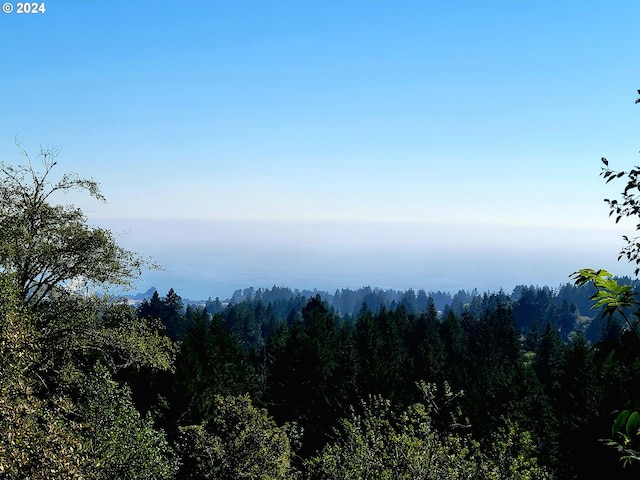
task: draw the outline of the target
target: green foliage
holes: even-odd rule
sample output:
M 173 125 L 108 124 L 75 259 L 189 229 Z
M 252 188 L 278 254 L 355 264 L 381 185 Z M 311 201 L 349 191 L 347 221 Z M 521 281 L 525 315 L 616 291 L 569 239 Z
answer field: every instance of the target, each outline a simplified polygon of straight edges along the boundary
M 213 400 L 214 412 L 210 420 L 202 424 L 181 427 L 177 447 L 182 459 L 182 465 L 177 477 L 185 478 L 232 480 L 245 479 L 276 480 L 292 478 L 291 462 L 292 452 L 286 428 L 278 427 L 265 410 L 256 408 L 248 396 L 224 396 L 216 395 Z M 289 432 L 296 429 L 289 427 Z
M 64 368 L 65 372 L 56 377 L 51 373 L 43 378 L 42 366 L 48 350 L 31 312 L 23 306 L 17 295 L 11 295 L 13 285 L 3 273 L 0 277 L 0 353 L 3 360 L 0 364 L 0 468 L 4 478 L 61 478 L 110 479 L 114 478 L 149 479 L 172 478 L 174 468 L 171 452 L 162 433 L 154 429 L 150 418 L 143 419 L 133 406 L 128 388 L 118 386 L 105 367 L 99 365 L 87 372 L 81 365 L 53 364 L 52 369 Z M 136 338 L 136 332 L 128 331 L 130 349 L 155 348 L 147 336 Z M 71 367 L 77 373 L 69 375 Z
M 350 314 L 341 318 L 319 294 L 306 301 L 302 295 L 283 288 L 240 292 L 229 307 L 209 301 L 210 312 L 189 306 L 184 314 L 182 300 L 172 288 L 163 300 L 156 294 L 135 311 L 127 305 L 75 290 L 79 284 L 121 283 L 137 273 L 145 260 L 116 246 L 110 233 L 88 226 L 81 211 L 71 206 L 50 204 L 58 195 L 77 188 L 101 199 L 96 183 L 67 174 L 58 182 L 51 180 L 52 156 L 44 152 L 44 174 L 31 168 L 0 166 L 0 356 L 0 477 L 5 478 L 199 478 L 246 479 L 325 478 L 438 478 L 527 479 L 549 478 L 546 466 L 561 478 L 579 478 L 599 456 L 585 448 L 607 413 L 623 403 L 633 409 L 640 394 L 640 342 L 629 314 L 637 305 L 633 287 L 603 270 L 584 269 L 574 274 L 577 285 L 596 288 L 592 299 L 611 323 L 621 314 L 630 329 L 617 335 L 613 323 L 607 324 L 608 339 L 592 348 L 580 332 L 572 333 L 587 295 L 576 286 L 555 291 L 531 287 L 518 287 L 512 295 L 459 292 L 442 316 L 425 292 L 386 292 L 364 288 L 355 296 L 344 290 L 334 295 Z M 637 457 L 640 416 L 630 409 L 615 422 L 611 441 L 631 464 Z M 365 303 L 355 323 L 350 315 Z M 182 339 L 180 352 L 172 339 Z M 159 424 L 170 434 L 171 446 Z
M 87 370 L 83 363 L 91 358 L 78 356 L 78 351 L 87 345 L 76 338 L 75 355 L 72 350 L 67 357 L 51 356 L 49 350 L 60 346 L 44 343 L 50 337 L 39 330 L 39 323 L 32 312 L 24 306 L 10 275 L 0 273 L 0 354 L 3 360 L 0 364 L 0 469 L 4 478 L 59 479 L 78 478 L 171 478 L 173 470 L 170 451 L 162 433 L 155 430 L 150 419 L 142 419 L 131 402 L 128 389 L 117 386 L 104 366 Z M 146 336 L 137 337 L 138 331 L 126 330 L 127 342 L 112 340 L 123 351 L 155 350 L 154 343 Z M 146 353 L 137 353 L 139 362 L 156 364 L 157 358 L 144 358 Z M 64 345 L 73 345 L 73 339 L 65 337 Z M 160 355 L 160 364 L 165 365 L 168 357 Z M 110 322 L 114 322 L 114 314 L 106 316 Z M 119 333 L 117 327 L 110 330 Z
M 636 166 L 627 172 L 623 171 L 615 171 L 609 168 L 607 158 L 601 158 L 602 162 L 605 166 L 602 169 L 601 176 L 606 179 L 606 184 L 617 178 L 627 177 L 627 183 L 621 195 L 621 201 L 616 200 L 604 199 L 610 210 L 610 217 L 614 215 L 616 224 L 624 217 L 638 217 L 640 214 L 640 167 Z M 625 258 L 631 263 L 635 263 L 636 267 L 635 272 L 636 277 L 640 271 L 640 237 L 630 237 L 625 235 L 623 238 L 627 244 L 621 250 L 618 259 Z M 635 230 L 640 230 L 640 224 L 638 224 Z
M 515 417 L 523 414 L 526 384 L 522 380 L 525 376 L 523 370 L 523 363 L 520 340 L 509 305 L 498 303 L 498 306 L 477 318 L 464 314 L 462 321 L 467 340 L 465 360 L 462 367 L 465 372 L 464 383 L 459 383 L 456 375 L 449 379 L 454 387 L 465 391 L 465 410 L 474 420 L 474 432 L 481 437 L 485 437 L 494 431 L 505 412 L 509 412 Z
M 336 433 L 337 441 L 328 445 L 316 456 L 307 461 L 309 479 L 385 479 L 394 480 L 475 478 L 480 479 L 538 479 L 549 478 L 546 472 L 537 463 L 530 438 L 513 427 L 496 437 L 495 446 L 489 454 L 484 453 L 477 442 L 462 430 L 439 431 L 433 426 L 432 416 L 438 407 L 435 403 L 436 390 L 433 384 L 421 383 L 420 387 L 423 394 L 423 401 L 412 405 L 400 412 L 395 411 L 390 401 L 378 396 L 371 396 L 363 402 L 359 410 L 352 409 L 350 417 L 342 420 Z M 453 415 L 451 428 L 464 428 Z M 455 394 L 445 389 L 445 398 L 451 399 Z
M 82 386 L 84 401 L 81 407 L 83 422 L 83 436 L 86 440 L 87 449 L 96 460 L 95 467 L 86 472 L 86 478 L 110 480 L 115 478 L 137 480 L 147 479 L 156 480 L 173 478 L 177 465 L 173 458 L 173 453 L 168 444 L 163 433 L 154 429 L 153 422 L 150 416 L 142 417 L 133 404 L 128 388 L 119 386 L 111 377 L 110 373 L 105 367 L 98 364 Z
M 470 478 L 495 479 L 531 480 L 538 479 L 549 479 L 553 478 L 550 472 L 539 463 L 537 446 L 534 437 L 529 431 L 523 430 L 512 420 L 504 418 L 503 423 L 497 431 L 492 435 L 490 445 L 481 452 L 484 458 L 480 463 L 476 476 Z
M 68 417 L 74 406 L 67 396 L 53 395 L 42 399 L 36 394 L 43 385 L 34 367 L 39 363 L 42 354 L 39 335 L 32 315 L 23 308 L 8 276 L 0 273 L 0 371 L 0 476 L 9 479 L 73 479 L 82 478 L 85 467 L 90 464 L 89 453 L 85 450 L 79 423 Z
M 0 390 L 0 474 L 2 478 L 20 480 L 27 478 L 35 480 L 56 479 L 75 479 L 86 478 L 85 473 L 95 465 L 82 437 L 80 424 L 68 418 L 73 405 L 68 398 L 58 397 L 47 400 L 43 400 L 35 396 L 25 380 L 3 384 Z
M 117 362 L 110 365 L 114 368 L 145 367 L 161 370 L 172 370 L 176 347 L 174 343 L 161 333 L 161 327 L 151 322 L 146 322 L 136 319 L 131 312 L 114 325 L 108 326 L 102 325 L 92 333 L 95 342 L 104 350 L 110 353 L 103 358 Z M 116 308 L 115 304 L 110 308 Z
M 633 330 L 634 326 L 626 314 L 625 309 L 638 307 L 638 302 L 635 297 L 636 293 L 631 285 L 622 285 L 617 282 L 611 273 L 603 269 L 595 270 L 587 268 L 575 272 L 572 276 L 576 284 L 580 286 L 590 283 L 596 288 L 596 293 L 589 298 L 595 302 L 591 309 L 602 308 L 603 314 L 611 317 L 614 313 L 618 312 L 625 320 L 630 330 Z
M 96 198 L 103 199 L 95 182 L 67 174 L 57 181 L 51 178 L 55 152 L 43 152 L 44 173 L 36 172 L 27 156 L 27 164 L 17 167 L 0 164 L 0 356 L 0 470 L 3 478 L 58 479 L 140 478 L 159 479 L 172 477 L 175 469 L 170 450 L 162 432 L 155 429 L 150 417 L 142 418 L 131 401 L 129 389 L 114 381 L 106 365 L 113 371 L 143 368 L 171 370 L 175 348 L 171 341 L 159 333 L 159 326 L 151 322 L 138 320 L 129 306 L 75 290 L 79 286 L 123 284 L 140 271 L 145 259 L 118 246 L 109 231 L 88 226 L 83 211 L 67 204 L 59 205 L 51 203 L 57 197 L 74 189 L 87 191 Z
M 98 200 L 104 200 L 95 181 L 80 178 L 74 174 L 66 174 L 57 180 L 50 177 L 56 163 L 55 158 L 58 152 L 54 150 L 43 150 L 41 154 L 44 171 L 39 173 L 33 166 L 27 152 L 21 150 L 26 159 L 26 165 L 13 166 L 0 163 L 0 271 L 15 272 L 21 298 L 31 307 L 35 307 L 45 300 L 56 290 L 64 287 L 74 289 L 85 286 L 113 284 L 128 285 L 131 279 L 139 275 L 142 267 L 153 265 L 148 260 L 119 246 L 110 230 L 89 226 L 85 215 L 80 209 L 68 204 L 53 204 L 54 199 L 73 190 L 85 191 Z
M 161 333 L 161 327 L 155 322 L 137 319 L 133 311 L 125 304 L 93 296 L 86 297 L 66 293 L 64 296 L 56 295 L 45 302 L 46 310 L 39 311 L 36 317 L 36 327 L 39 333 L 42 352 L 39 363 L 35 366 L 48 388 L 66 389 L 81 381 L 91 369 L 94 362 L 99 360 L 114 371 L 135 370 L 146 368 L 154 370 L 172 370 L 177 345 Z
M 612 439 L 604 440 L 607 445 L 616 449 L 620 454 L 624 465 L 627 466 L 631 463 L 640 461 L 640 413 L 636 411 L 624 410 L 617 415 L 612 426 Z

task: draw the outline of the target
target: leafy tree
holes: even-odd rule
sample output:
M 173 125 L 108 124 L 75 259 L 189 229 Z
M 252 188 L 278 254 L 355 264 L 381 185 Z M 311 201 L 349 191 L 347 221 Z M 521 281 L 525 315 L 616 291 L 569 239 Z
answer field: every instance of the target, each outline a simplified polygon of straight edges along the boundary
M 1 388 L 0 393 L 0 470 L 5 478 L 171 478 L 174 470 L 170 451 L 162 433 L 154 429 L 150 419 L 143 420 L 135 409 L 127 389 L 116 385 L 105 367 L 101 366 L 89 371 L 78 363 L 82 359 L 71 355 L 67 363 L 55 363 L 52 368 L 63 370 L 55 376 L 50 373 L 44 376 L 43 365 L 47 363 L 49 347 L 41 340 L 45 337 L 39 332 L 34 316 L 11 291 L 14 287 L 5 274 L 0 274 L 0 349 L 3 361 L 0 365 Z M 146 349 L 153 350 L 152 342 L 143 341 L 131 348 L 144 357 Z M 141 340 L 129 331 L 123 334 L 130 341 Z
M 612 274 L 603 269 L 597 270 L 587 268 L 579 270 L 572 275 L 577 285 L 583 285 L 590 283 L 595 287 L 596 292 L 589 298 L 595 302 L 591 308 L 602 308 L 603 315 L 610 317 L 617 313 L 623 318 L 629 331 L 634 331 L 637 325 L 637 321 L 633 322 L 627 312 L 630 309 L 636 309 L 640 303 L 635 299 L 636 293 L 631 285 L 622 285 L 614 278 Z
M 640 413 L 636 411 L 622 410 L 617 416 L 613 424 L 611 433 L 612 439 L 607 441 L 608 445 L 616 449 L 621 455 L 621 459 L 626 467 L 633 462 L 640 462 Z
M 68 174 L 57 180 L 52 179 L 55 152 L 43 151 L 44 174 L 37 171 L 26 154 L 27 165 L 11 166 L 0 164 L 0 348 L 2 354 L 0 400 L 0 439 L 0 470 L 5 478 L 104 478 L 110 467 L 121 478 L 168 478 L 172 470 L 167 447 L 161 432 L 154 429 L 150 420 L 141 420 L 132 403 L 127 389 L 118 387 L 111 377 L 112 373 L 139 368 L 171 370 L 175 347 L 169 339 L 159 334 L 157 323 L 139 320 L 128 306 L 85 291 L 78 293 L 77 286 L 127 284 L 146 262 L 143 258 L 118 246 L 110 231 L 90 226 L 81 210 L 71 205 L 50 203 L 71 190 L 83 190 L 102 200 L 96 182 Z M 139 464 L 126 456 L 132 453 L 141 455 Z M 99 372 L 93 368 L 98 363 L 106 366 Z M 119 436 L 118 446 L 108 443 Z
M 42 398 L 36 394 L 43 387 L 35 366 L 41 362 L 42 350 L 39 335 L 33 317 L 22 305 L 14 286 L 6 274 L 0 274 L 0 373 L 0 474 L 3 478 L 12 479 L 82 478 L 84 470 L 93 463 L 84 449 L 80 423 L 68 417 L 74 406 L 68 395 L 58 395 Z
M 201 424 L 181 427 L 178 442 L 178 449 L 182 460 L 178 478 L 187 478 L 233 480 L 241 479 L 280 480 L 292 478 L 291 458 L 293 454 L 290 438 L 295 439 L 298 435 L 294 426 L 286 427 L 278 427 L 266 411 L 255 407 L 248 396 L 224 396 L 216 395 L 213 399 L 213 414 L 209 420 Z
M 57 180 L 51 177 L 58 151 L 51 149 L 41 151 L 43 171 L 39 172 L 33 165 L 26 151 L 21 149 L 27 164 L 14 166 L 0 163 L 0 270 L 14 273 L 20 296 L 28 306 L 34 307 L 46 300 L 57 289 L 96 285 L 129 285 L 131 279 L 139 275 L 143 266 L 152 265 L 147 259 L 118 245 L 111 231 L 89 225 L 82 210 L 69 204 L 51 204 L 56 198 L 73 190 L 83 190 L 96 199 L 105 201 L 95 181 L 81 178 L 74 174 L 66 174 Z
M 40 374 L 73 376 L 70 372 L 81 366 L 80 357 L 85 362 L 98 355 L 113 368 L 123 368 L 145 364 L 165 369 L 170 367 L 173 351 L 172 343 L 157 338 L 157 326 L 137 321 L 126 308 L 86 291 L 78 295 L 75 288 L 81 285 L 127 285 L 147 263 L 144 258 L 119 246 L 110 231 L 89 225 L 81 209 L 69 204 L 51 203 L 70 190 L 84 190 L 97 199 L 104 200 L 95 181 L 83 179 L 73 174 L 65 174 L 58 180 L 53 179 L 56 151 L 42 151 L 43 172 L 36 171 L 25 151 L 26 165 L 10 166 L 0 163 L 0 271 L 9 274 L 22 305 L 34 314 L 42 345 L 46 345 L 40 364 Z
M 368 397 L 358 409 L 352 409 L 350 416 L 342 420 L 336 434 L 337 440 L 327 446 L 317 455 L 307 461 L 308 478 L 319 479 L 387 479 L 391 480 L 438 479 L 540 479 L 549 478 L 545 470 L 538 465 L 531 440 L 512 425 L 509 430 L 503 430 L 495 439 L 496 446 L 491 451 L 483 452 L 479 444 L 463 431 L 439 430 L 434 427 L 432 417 L 438 407 L 435 402 L 436 390 L 432 384 L 420 383 L 423 400 L 397 412 L 391 402 L 377 395 Z M 450 400 L 456 395 L 447 389 L 443 397 Z M 453 427 L 461 428 L 455 415 L 451 417 Z
M 163 432 L 155 430 L 150 415 L 142 417 L 132 402 L 129 389 L 118 385 L 104 366 L 97 364 L 92 373 L 82 385 L 84 400 L 80 408 L 83 420 L 83 436 L 86 441 L 86 448 L 96 460 L 95 466 L 86 473 L 86 478 L 110 480 L 115 478 L 137 480 L 147 479 L 154 480 L 173 478 L 177 464 Z

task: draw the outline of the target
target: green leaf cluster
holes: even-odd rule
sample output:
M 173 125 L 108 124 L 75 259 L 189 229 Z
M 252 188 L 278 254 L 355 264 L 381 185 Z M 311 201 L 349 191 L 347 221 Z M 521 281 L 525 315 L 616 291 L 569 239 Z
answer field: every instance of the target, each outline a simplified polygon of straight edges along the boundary
M 617 416 L 613 423 L 611 431 L 612 435 L 612 439 L 604 440 L 607 445 L 616 449 L 620 454 L 621 460 L 626 467 L 634 462 L 640 462 L 640 414 L 638 411 L 622 410 Z
M 292 474 L 291 460 L 293 455 L 287 431 L 293 427 L 278 427 L 265 410 L 255 407 L 248 395 L 238 396 L 226 396 L 216 395 L 214 399 L 214 414 L 209 420 L 201 424 L 181 427 L 177 445 L 177 449 L 181 456 L 181 465 L 178 478 L 189 478 L 231 480 L 241 479 L 254 480 L 283 480 L 291 478 Z
M 590 283 L 596 288 L 596 293 L 589 298 L 595 302 L 591 309 L 602 308 L 603 315 L 612 317 L 617 312 L 624 318 L 630 330 L 634 330 L 634 326 L 626 313 L 626 309 L 635 308 L 639 305 L 635 297 L 637 293 L 633 289 L 632 285 L 622 285 L 617 282 L 611 273 L 603 269 L 596 270 L 587 268 L 575 272 L 572 276 L 576 284 L 580 286 Z
M 424 396 L 422 401 L 397 412 L 389 401 L 379 396 L 369 396 L 358 409 L 352 408 L 350 417 L 342 420 L 336 432 L 336 441 L 328 445 L 316 456 L 307 461 L 308 478 L 323 480 L 353 479 L 364 480 L 372 478 L 394 480 L 435 479 L 545 479 L 551 477 L 544 468 L 538 465 L 532 452 L 534 448 L 529 436 L 521 432 L 512 424 L 497 437 L 494 447 L 484 450 L 465 430 L 465 425 L 457 422 L 454 415 L 450 430 L 439 430 L 433 425 L 432 416 L 436 409 L 436 385 L 421 382 L 419 386 Z M 454 395 L 450 391 L 445 397 Z

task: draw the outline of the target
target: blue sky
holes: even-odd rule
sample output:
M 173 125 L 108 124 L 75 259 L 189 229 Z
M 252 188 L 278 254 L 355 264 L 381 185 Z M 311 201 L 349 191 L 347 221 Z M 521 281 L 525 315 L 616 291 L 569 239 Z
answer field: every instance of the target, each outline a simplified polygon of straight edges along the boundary
M 368 285 L 386 288 L 466 289 L 510 289 L 518 283 L 560 284 L 576 269 L 589 266 L 625 273 L 631 270 L 616 260 L 624 229 L 612 225 L 602 199 L 618 190 L 599 179 L 600 156 L 607 156 L 614 167 L 627 168 L 638 163 L 640 108 L 633 103 L 640 84 L 638 20 L 640 4 L 634 1 L 252 1 L 117 1 L 105 2 L 49 1 L 44 14 L 0 15 L 0 92 L 0 158 L 8 164 L 21 160 L 14 136 L 34 155 L 42 144 L 61 146 L 60 169 L 98 179 L 109 202 L 104 205 L 78 197 L 70 199 L 85 208 L 92 222 L 122 232 L 121 243 L 154 256 L 167 270 L 146 275 L 142 289 L 154 284 L 162 291 L 172 286 L 189 298 L 230 294 L 235 288 L 279 285 L 327 289 Z

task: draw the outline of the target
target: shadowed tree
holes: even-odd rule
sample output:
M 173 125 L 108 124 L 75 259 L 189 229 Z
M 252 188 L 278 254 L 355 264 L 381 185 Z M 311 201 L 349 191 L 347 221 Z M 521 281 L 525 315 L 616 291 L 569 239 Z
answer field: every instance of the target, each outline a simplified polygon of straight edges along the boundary
M 302 448 L 307 454 L 316 450 L 325 440 L 333 425 L 346 409 L 352 396 L 351 367 L 345 360 L 349 355 L 348 337 L 338 326 L 335 313 L 329 309 L 326 303 L 318 295 L 308 301 L 302 311 L 302 320 L 294 320 L 290 329 L 281 328 L 275 331 L 267 343 L 267 401 L 272 412 L 279 422 L 298 421 L 305 432 Z
M 210 419 L 213 414 L 215 395 L 240 395 L 257 392 L 257 379 L 254 371 L 250 364 L 246 353 L 242 349 L 237 340 L 230 333 L 219 315 L 214 315 L 210 322 L 203 316 L 204 311 L 198 310 L 193 315 L 176 360 L 176 372 L 174 376 L 174 393 L 173 415 L 181 415 L 183 422 L 196 423 Z

